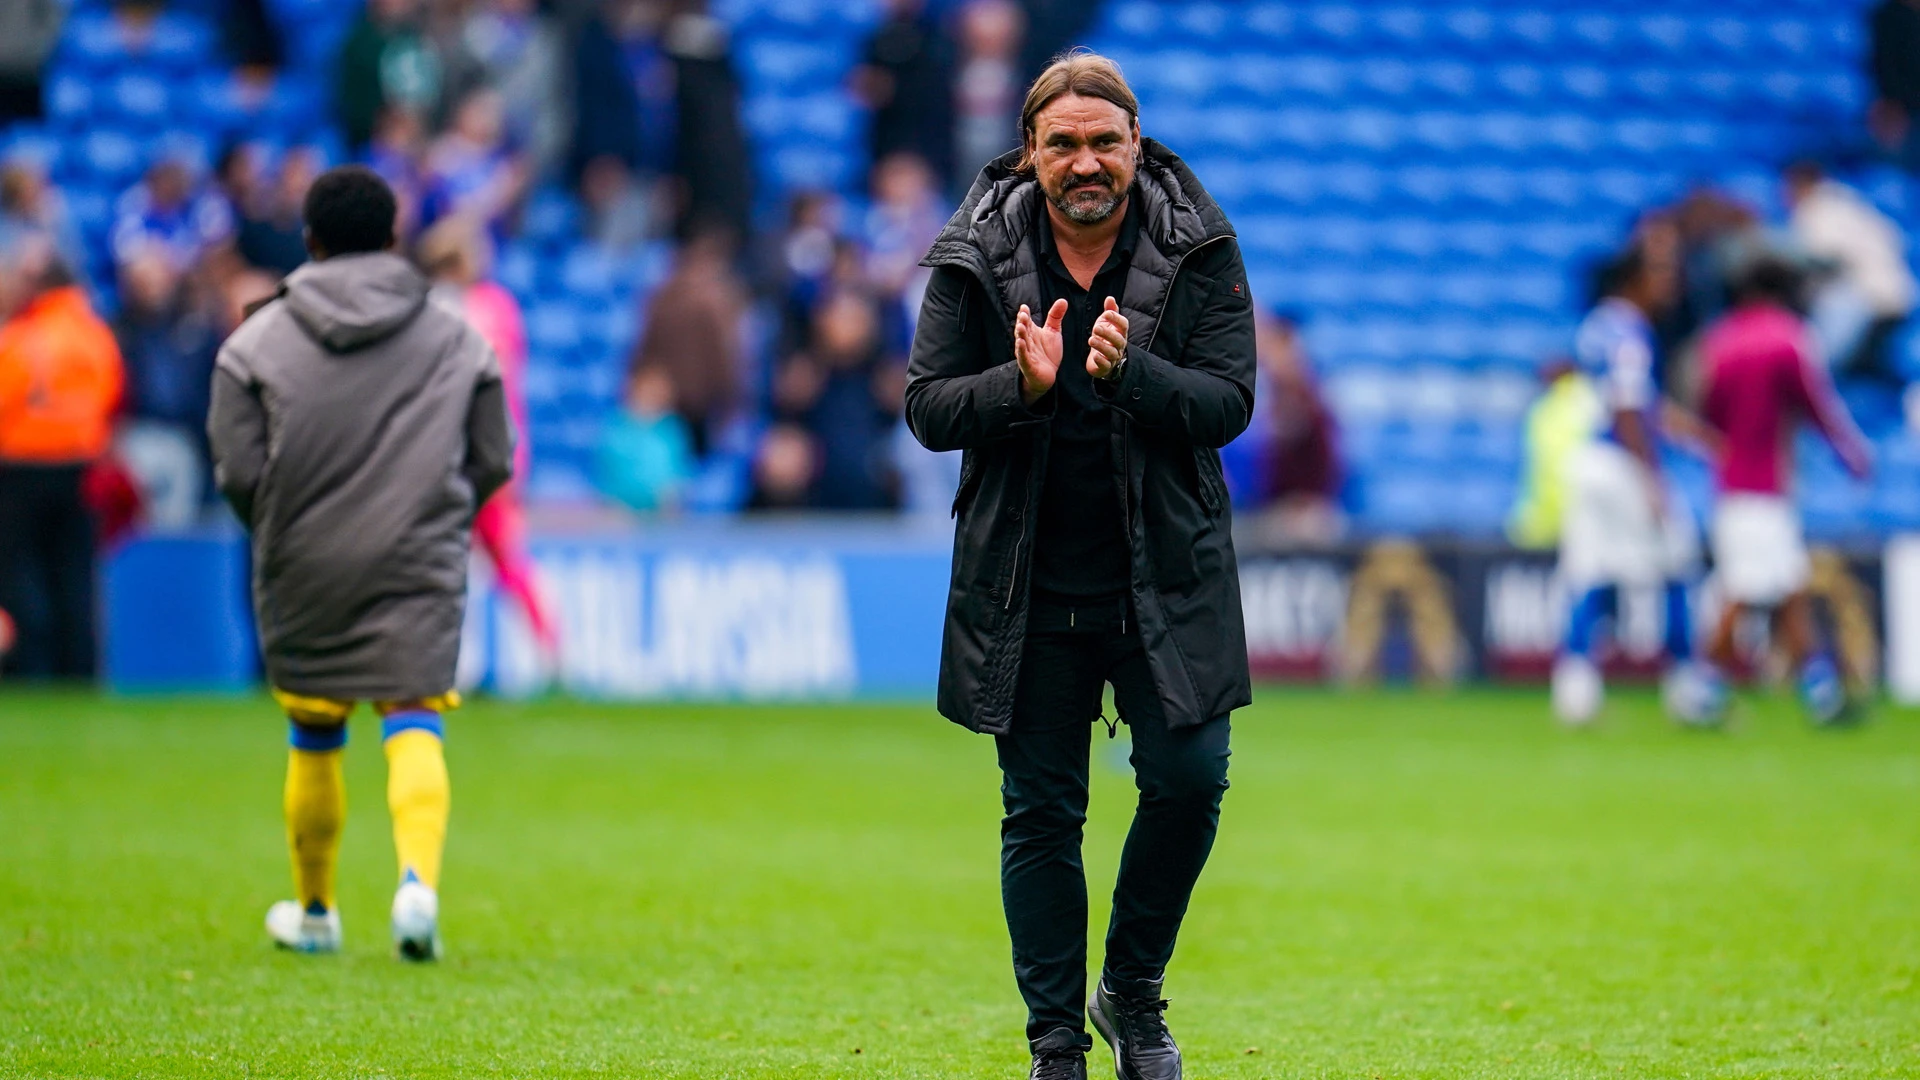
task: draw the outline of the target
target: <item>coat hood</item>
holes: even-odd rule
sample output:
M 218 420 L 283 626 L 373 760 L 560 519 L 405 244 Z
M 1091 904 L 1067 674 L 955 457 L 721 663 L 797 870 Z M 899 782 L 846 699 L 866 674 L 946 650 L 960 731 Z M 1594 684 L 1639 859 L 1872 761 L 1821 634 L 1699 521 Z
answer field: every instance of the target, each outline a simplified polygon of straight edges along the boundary
M 347 352 L 366 347 L 397 333 L 417 316 L 428 299 L 429 283 L 409 262 L 395 254 L 382 252 L 339 256 L 301 266 L 285 279 L 279 292 L 291 314 L 305 332 L 331 352 Z
M 1033 174 L 1015 171 L 1023 152 L 1015 149 L 987 164 L 935 243 L 923 266 L 951 260 L 970 247 L 984 254 L 990 263 L 1002 263 L 1024 240 L 1029 228 L 1032 200 L 1043 197 Z M 1141 232 L 1161 252 L 1174 260 L 1203 242 L 1234 233 L 1230 222 L 1193 172 L 1174 152 L 1150 137 L 1142 137 L 1142 161 L 1135 175 L 1133 192 L 1142 202 Z

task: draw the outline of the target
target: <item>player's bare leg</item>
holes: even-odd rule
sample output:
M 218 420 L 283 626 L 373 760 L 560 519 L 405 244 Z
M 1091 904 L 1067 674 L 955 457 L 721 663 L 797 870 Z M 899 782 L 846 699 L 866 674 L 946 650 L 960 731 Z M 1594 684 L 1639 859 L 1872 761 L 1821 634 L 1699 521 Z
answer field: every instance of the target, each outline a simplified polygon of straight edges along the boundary
M 1709 660 L 1723 672 L 1733 672 L 1738 660 L 1736 635 L 1739 622 L 1746 616 L 1748 609 L 1746 605 L 1738 603 L 1728 603 L 1723 608 L 1708 643 L 1707 652 Z

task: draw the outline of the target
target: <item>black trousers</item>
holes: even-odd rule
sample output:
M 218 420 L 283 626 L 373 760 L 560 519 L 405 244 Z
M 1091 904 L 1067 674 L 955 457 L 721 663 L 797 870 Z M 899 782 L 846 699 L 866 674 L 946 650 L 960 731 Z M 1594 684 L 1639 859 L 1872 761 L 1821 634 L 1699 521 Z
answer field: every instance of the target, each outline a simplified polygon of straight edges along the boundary
M 17 624 L 18 640 L 4 662 L 7 673 L 33 678 L 92 678 L 96 667 L 95 608 L 95 540 L 92 522 L 82 496 L 83 465 L 40 466 L 0 463 L 0 610 L 5 610 Z
M 1016 980 L 1029 1011 L 1027 1034 L 1034 1040 L 1061 1026 L 1083 1033 L 1087 982 L 1088 899 L 1081 849 L 1088 798 L 1090 745 L 1105 683 L 1113 684 L 1118 714 L 1129 726 L 1139 801 L 1121 859 L 1106 942 L 1103 978 L 1123 993 L 1160 978 L 1172 954 L 1189 898 L 1212 847 L 1226 784 L 1230 723 L 1225 715 L 1197 727 L 1170 731 L 1164 719 L 1137 630 L 1119 603 L 1088 609 L 1035 603 L 1029 622 L 1010 734 L 995 737 L 1003 776 L 1002 889 Z

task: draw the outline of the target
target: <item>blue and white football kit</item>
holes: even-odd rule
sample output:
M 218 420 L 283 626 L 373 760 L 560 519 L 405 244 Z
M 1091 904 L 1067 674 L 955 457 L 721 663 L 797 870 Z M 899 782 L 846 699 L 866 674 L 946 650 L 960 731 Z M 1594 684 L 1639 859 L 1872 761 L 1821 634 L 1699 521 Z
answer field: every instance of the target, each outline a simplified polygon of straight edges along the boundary
M 1576 340 L 1576 358 L 1600 392 L 1609 417 L 1593 440 L 1570 458 L 1559 572 L 1572 598 L 1566 641 L 1554 674 L 1554 703 L 1562 718 L 1577 723 L 1591 718 L 1600 703 L 1601 687 L 1595 659 L 1601 622 L 1618 611 L 1620 588 L 1661 588 L 1665 606 L 1665 651 L 1673 666 L 1667 684 L 1669 708 L 1686 719 L 1705 719 L 1711 708 L 1706 689 L 1694 687 L 1693 638 L 1686 583 L 1697 573 L 1700 551 L 1699 530 L 1682 497 L 1657 473 L 1650 471 L 1621 441 L 1618 427 L 1620 414 L 1637 413 L 1657 446 L 1662 397 L 1656 376 L 1654 334 L 1645 314 L 1626 300 L 1611 297 L 1597 306 L 1581 324 Z

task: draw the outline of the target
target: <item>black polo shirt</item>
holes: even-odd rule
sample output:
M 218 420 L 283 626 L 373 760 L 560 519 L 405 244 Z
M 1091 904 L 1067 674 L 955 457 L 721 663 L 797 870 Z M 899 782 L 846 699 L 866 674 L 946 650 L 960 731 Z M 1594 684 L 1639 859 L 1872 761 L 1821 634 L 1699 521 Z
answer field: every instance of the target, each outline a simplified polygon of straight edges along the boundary
M 1089 289 L 1081 289 L 1059 256 L 1044 200 L 1035 200 L 1038 219 L 1032 231 L 1037 248 L 1042 308 L 1033 315 L 1043 321 L 1057 298 L 1069 301 L 1063 324 L 1063 360 L 1050 396 L 1055 397 L 1049 451 L 1035 532 L 1031 581 L 1034 598 L 1042 603 L 1123 597 L 1130 589 L 1131 563 L 1113 453 L 1110 408 L 1095 395 L 1093 379 L 1086 370 L 1089 337 L 1109 295 L 1121 301 L 1139 230 L 1138 199 L 1130 198 L 1115 246 Z

